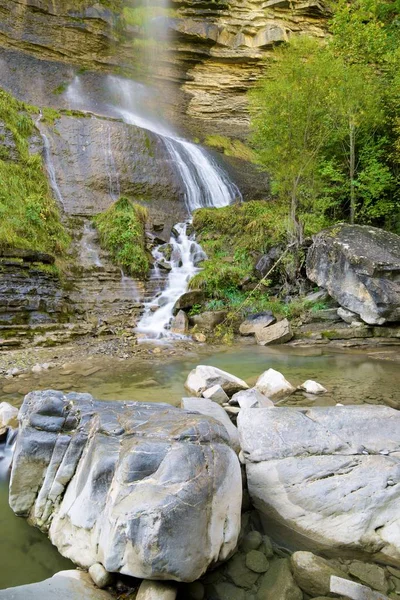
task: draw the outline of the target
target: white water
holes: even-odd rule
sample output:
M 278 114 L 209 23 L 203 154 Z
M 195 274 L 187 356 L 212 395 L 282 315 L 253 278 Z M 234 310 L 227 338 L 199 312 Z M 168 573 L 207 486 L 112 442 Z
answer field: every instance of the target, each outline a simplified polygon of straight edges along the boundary
M 38 117 L 36 121 L 36 125 L 43 140 L 44 147 L 43 151 L 43 155 L 46 171 L 47 171 L 50 184 L 50 186 L 56 199 L 60 206 L 64 209 L 65 207 L 64 201 L 56 179 L 55 169 L 54 164 L 52 159 L 50 143 L 48 138 L 42 131 L 40 127 L 40 122 L 42 118 L 42 113 L 40 112 Z
M 4 481 L 7 477 L 10 469 L 14 451 L 15 447 L 18 430 L 9 429 L 7 435 L 5 443 L 0 445 L 0 481 Z
M 97 243 L 96 245 L 97 232 L 93 225 L 89 221 L 85 221 L 84 225 L 83 234 L 81 240 L 81 262 L 83 265 L 92 266 L 102 267 L 103 265 L 98 252 Z
M 95 102 L 85 90 L 80 78 L 76 77 L 68 89 L 66 95 L 71 107 L 89 110 L 102 111 L 120 118 L 125 122 L 149 131 L 156 135 L 163 143 L 174 167 L 181 180 L 184 193 L 184 200 L 189 219 L 194 210 L 204 207 L 224 207 L 241 198 L 240 191 L 227 174 L 203 148 L 180 137 L 163 121 L 149 111 L 154 95 L 151 89 L 139 83 L 113 76 L 107 76 L 106 81 L 108 96 L 107 101 L 102 104 L 97 98 Z M 176 228 L 180 235 L 176 238 L 172 235 L 169 242 L 173 249 L 171 261 L 167 261 L 171 267 L 164 290 L 158 289 L 154 298 L 146 304 L 144 313 L 137 327 L 137 331 L 143 334 L 145 338 L 158 339 L 178 336 L 170 331 L 174 305 L 180 296 L 187 291 L 189 281 L 199 270 L 197 265 L 199 256 L 205 258 L 204 252 L 194 239 L 194 235 L 187 235 L 187 223 L 178 223 Z M 116 171 L 109 159 L 112 155 L 111 138 L 106 140 L 107 172 L 111 174 Z M 155 264 L 151 277 L 158 280 L 160 274 L 157 262 L 164 258 L 156 247 L 153 253 Z M 110 184 L 110 196 L 115 193 L 111 191 L 112 174 Z M 154 311 L 155 305 L 160 307 Z

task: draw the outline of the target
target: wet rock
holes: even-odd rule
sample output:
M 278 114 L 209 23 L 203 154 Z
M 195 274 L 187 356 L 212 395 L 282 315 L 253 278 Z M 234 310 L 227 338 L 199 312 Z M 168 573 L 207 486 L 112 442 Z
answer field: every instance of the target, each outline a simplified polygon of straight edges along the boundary
M 263 542 L 263 537 L 259 531 L 251 531 L 246 535 L 244 536 L 241 542 L 240 546 L 243 551 L 247 553 L 253 550 L 258 550 Z
M 105 569 L 101 563 L 95 563 L 89 568 L 88 572 L 96 586 L 101 589 L 107 587 L 112 583 L 113 579 L 112 575 Z
M 281 373 L 273 369 L 267 369 L 258 379 L 255 385 L 256 389 L 265 396 L 271 399 L 277 400 L 293 393 L 295 389 L 285 378 Z
M 228 582 L 220 582 L 215 585 L 215 588 L 218 600 L 246 600 L 246 594 L 244 590 L 235 586 Z
M 167 583 L 154 581 L 146 581 L 146 580 L 141 583 L 135 600 L 175 600 L 177 594 L 177 590 L 176 586 L 171 583 Z
M 370 587 L 375 590 L 382 592 L 386 594 L 389 588 L 388 580 L 384 569 L 378 565 L 365 563 L 358 561 L 354 561 L 349 566 L 348 572 L 362 583 Z
M 259 574 L 249 569 L 246 564 L 246 556 L 241 553 L 236 553 L 227 564 L 225 570 L 226 574 L 236 586 L 243 588 L 250 589 L 255 583 L 259 577 Z
M 86 573 L 77 570 L 63 571 L 58 573 L 49 579 L 37 583 L 0 590 L 0 600 L 52 600 L 56 599 L 69 600 L 82 600 L 83 598 L 93 600 L 112 600 L 111 594 L 96 588 L 90 576 Z
M 60 553 L 86 569 L 98 561 L 110 572 L 120 572 L 138 578 L 162 578 L 189 582 L 198 578 L 210 565 L 228 558 L 235 548 L 239 532 L 242 491 L 240 465 L 232 449 L 226 429 L 215 420 L 163 404 L 97 402 L 88 394 L 65 394 L 51 391 L 29 393 L 20 410 L 20 430 L 14 455 L 10 486 L 10 505 L 18 515 L 29 517 L 30 522 L 46 532 Z
M 190 290 L 182 295 L 176 302 L 173 308 L 173 314 L 177 314 L 179 310 L 184 310 L 192 308 L 195 304 L 201 304 L 204 300 L 204 293 L 200 290 Z
M 256 550 L 252 550 L 246 554 L 246 566 L 252 571 L 256 573 L 263 573 L 267 571 L 269 566 L 269 563 L 266 557 L 262 552 Z
M 303 600 L 303 595 L 299 587 L 296 585 L 289 567 L 289 561 L 286 559 L 278 559 L 273 561 L 272 561 L 268 570 L 262 577 L 260 587 L 256 596 L 257 600 L 273 599 L 274 600 Z
M 278 527 L 281 537 L 302 548 L 306 543 L 317 550 L 322 549 L 326 555 L 349 550 L 362 554 L 368 559 L 400 565 L 400 537 L 397 533 L 400 522 L 400 489 L 396 483 L 399 477 L 400 427 L 400 412 L 387 407 L 362 405 L 306 408 L 243 409 L 238 416 L 238 426 L 243 456 L 245 460 L 248 488 L 253 503 L 264 519 L 268 520 L 270 531 Z
M 204 398 L 199 398 L 182 398 L 182 408 L 191 412 L 196 412 L 216 420 L 224 426 L 229 436 L 231 445 L 234 450 L 238 452 L 240 448 L 237 428 L 235 427 L 222 407 L 216 403 Z
M 196 315 L 190 317 L 190 324 L 197 327 L 202 330 L 209 331 L 213 331 L 213 329 L 224 321 L 227 315 L 227 311 L 221 310 L 223 311 L 207 311 L 200 314 Z
M 199 396 L 206 390 L 216 385 L 220 385 L 227 395 L 231 396 L 235 393 L 241 390 L 248 389 L 249 386 L 244 381 L 233 375 L 215 367 L 203 365 L 200 365 L 190 372 L 184 386 L 194 395 Z
M 6 402 L 0 402 L 0 431 L 4 429 L 9 427 L 14 429 L 18 428 L 18 416 L 19 412 L 17 408 L 13 406 Z
M 172 265 L 168 262 L 165 260 L 160 260 L 156 261 L 157 266 L 164 270 L 169 271 L 173 270 L 172 269 Z
M 380 325 L 384 322 L 400 321 L 400 237 L 392 233 L 368 226 L 342 224 L 332 227 L 321 232 L 316 236 L 307 256 L 307 275 L 309 279 L 326 288 L 330 295 L 337 300 L 342 307 L 359 315 L 366 323 Z
M 232 405 L 239 405 L 240 408 L 265 408 L 269 406 L 274 406 L 273 402 L 263 394 L 255 388 L 250 388 L 252 389 L 240 391 L 233 395 L 229 402 Z
M 260 313 L 247 317 L 245 321 L 240 324 L 239 330 L 240 334 L 244 336 L 255 335 L 256 331 L 258 331 L 275 323 L 276 323 L 276 319 L 273 315 L 269 310 L 268 312 Z
M 317 382 L 312 380 L 307 380 L 299 386 L 299 388 L 307 393 L 317 395 L 322 394 L 327 392 L 327 389 Z
M 287 319 L 283 319 L 283 320 L 276 323 L 267 327 L 257 328 L 255 332 L 256 341 L 259 345 L 263 345 L 282 344 L 289 342 L 293 337 L 293 333 L 292 328 L 290 323 Z
M 319 596 L 329 595 L 330 591 L 330 580 L 332 575 L 348 579 L 346 573 L 334 567 L 322 558 L 315 555 L 310 552 L 299 551 L 294 553 L 291 558 L 291 565 L 294 578 L 298 586 L 305 592 L 311 596 Z
M 211 400 L 216 403 L 221 405 L 224 403 L 229 401 L 229 398 L 223 389 L 220 385 L 216 385 L 202 392 L 202 396 L 207 399 Z
M 186 313 L 182 310 L 180 310 L 174 318 L 172 322 L 171 329 L 173 333 L 181 334 L 183 335 L 187 333 L 188 329 L 188 317 Z

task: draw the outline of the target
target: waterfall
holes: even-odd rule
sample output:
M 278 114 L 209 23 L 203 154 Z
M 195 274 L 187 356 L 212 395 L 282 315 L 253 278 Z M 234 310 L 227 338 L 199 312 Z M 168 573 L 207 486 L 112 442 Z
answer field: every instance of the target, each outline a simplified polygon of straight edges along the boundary
M 48 175 L 50 186 L 55 197 L 60 207 L 64 209 L 65 207 L 64 200 L 60 190 L 57 182 L 54 164 L 52 159 L 50 143 L 48 138 L 42 131 L 40 127 L 40 123 L 42 119 L 42 112 L 40 111 L 39 115 L 35 123 L 38 129 L 43 141 L 44 146 L 43 149 L 43 155 L 45 167 Z
M 108 124 L 107 127 L 106 142 L 104 147 L 106 167 L 109 181 L 109 193 L 112 200 L 115 201 L 121 196 L 120 189 L 119 174 L 116 167 L 114 156 L 112 149 L 111 130 L 110 126 Z
M 92 267 L 94 266 L 99 267 L 103 266 L 98 252 L 98 248 L 96 242 L 97 235 L 97 231 L 91 222 L 86 220 L 84 224 L 83 232 L 81 240 L 81 253 L 80 251 L 81 264 L 87 266 Z
M 0 481 L 3 481 L 7 479 L 11 465 L 18 432 L 18 430 L 8 429 L 6 438 L 5 442 L 0 444 Z

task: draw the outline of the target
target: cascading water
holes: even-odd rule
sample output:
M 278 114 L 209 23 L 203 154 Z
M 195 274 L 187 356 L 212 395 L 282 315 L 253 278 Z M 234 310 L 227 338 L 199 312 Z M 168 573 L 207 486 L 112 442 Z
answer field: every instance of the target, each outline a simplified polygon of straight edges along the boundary
M 50 186 L 56 199 L 59 204 L 61 208 L 65 209 L 64 200 L 60 190 L 57 182 L 54 164 L 52 159 L 50 143 L 48 138 L 40 128 L 40 123 L 42 119 L 42 112 L 40 112 L 38 117 L 35 123 L 38 129 L 43 141 L 43 156 L 46 170 L 48 175 Z
M 114 76 L 108 76 L 106 80 L 108 100 L 102 103 L 97 99 L 95 103 L 86 93 L 79 76 L 74 80 L 67 91 L 67 96 L 71 108 L 80 108 L 85 107 L 121 118 L 125 122 L 152 132 L 162 141 L 181 180 L 188 217 L 188 222 L 177 224 L 175 228 L 177 235 L 172 235 L 169 241 L 172 251 L 171 260 L 166 260 L 157 246 L 153 251 L 154 267 L 150 278 L 154 280 L 160 279 L 159 263 L 163 261 L 170 270 L 164 289 L 157 289 L 155 296 L 145 304 L 144 313 L 137 327 L 144 339 L 180 337 L 170 331 L 170 326 L 173 316 L 173 308 L 177 299 L 187 290 L 189 280 L 199 271 L 198 262 L 206 257 L 200 246 L 195 242 L 194 234 L 187 231 L 192 212 L 198 208 L 227 206 L 235 200 L 241 200 L 240 191 L 227 174 L 203 148 L 180 137 L 165 122 L 147 111 L 152 95 L 151 89 L 142 84 Z
M 87 266 L 91 266 L 102 267 L 103 265 L 100 258 L 96 242 L 97 234 L 96 230 L 90 221 L 85 221 L 80 245 L 81 247 L 81 264 Z
M 112 148 L 111 132 L 111 128 L 107 125 L 106 143 L 104 147 L 106 168 L 107 170 L 109 182 L 109 194 L 113 201 L 116 201 L 121 195 L 120 191 L 120 187 L 119 174 L 116 168 L 114 156 Z

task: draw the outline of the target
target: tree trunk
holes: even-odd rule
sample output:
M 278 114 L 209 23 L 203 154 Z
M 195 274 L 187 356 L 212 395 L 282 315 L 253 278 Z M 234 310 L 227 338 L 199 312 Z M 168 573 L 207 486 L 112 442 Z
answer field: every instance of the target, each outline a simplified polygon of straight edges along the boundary
M 350 154 L 349 159 L 350 193 L 350 223 L 354 225 L 355 219 L 356 206 L 355 183 L 355 164 L 356 160 L 355 153 L 355 127 L 354 123 L 350 121 L 349 128 Z

